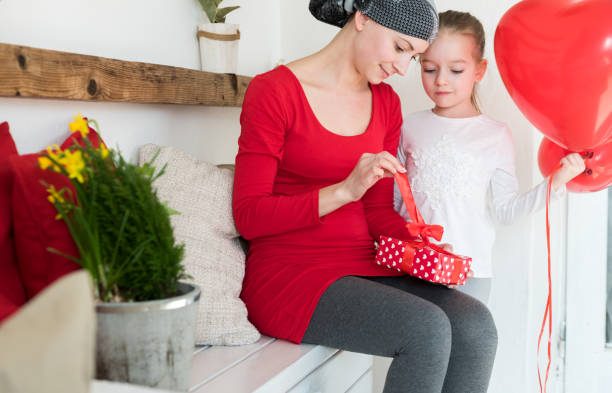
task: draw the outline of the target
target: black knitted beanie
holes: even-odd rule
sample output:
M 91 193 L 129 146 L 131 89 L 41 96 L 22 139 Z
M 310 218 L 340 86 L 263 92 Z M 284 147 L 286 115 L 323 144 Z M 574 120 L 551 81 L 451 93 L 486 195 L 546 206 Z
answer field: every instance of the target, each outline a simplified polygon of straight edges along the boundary
M 311 0 L 309 4 L 309 10 L 316 19 L 342 28 L 356 8 L 361 12 L 383 26 L 411 36 L 425 40 L 431 43 L 437 34 L 438 26 L 438 17 L 436 7 L 432 0 Z

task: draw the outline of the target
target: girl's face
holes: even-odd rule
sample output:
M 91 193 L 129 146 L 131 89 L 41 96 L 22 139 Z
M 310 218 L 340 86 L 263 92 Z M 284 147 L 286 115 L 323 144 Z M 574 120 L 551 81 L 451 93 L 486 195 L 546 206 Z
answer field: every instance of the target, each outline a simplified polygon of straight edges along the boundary
M 397 32 L 379 24 L 357 11 L 355 18 L 355 27 L 361 31 L 360 38 L 356 43 L 356 53 L 355 63 L 357 67 L 370 83 L 376 84 L 396 73 L 404 75 L 408 68 L 410 61 L 424 52 L 429 45 L 428 41 Z
M 487 64 L 486 60 L 477 60 L 478 50 L 475 39 L 472 35 L 445 31 L 441 31 L 433 43 L 421 57 L 421 72 L 423 86 L 427 94 L 436 105 L 435 112 L 439 114 L 454 117 L 471 116 L 476 111 L 471 102 L 471 97 L 475 82 L 480 81 L 484 75 Z

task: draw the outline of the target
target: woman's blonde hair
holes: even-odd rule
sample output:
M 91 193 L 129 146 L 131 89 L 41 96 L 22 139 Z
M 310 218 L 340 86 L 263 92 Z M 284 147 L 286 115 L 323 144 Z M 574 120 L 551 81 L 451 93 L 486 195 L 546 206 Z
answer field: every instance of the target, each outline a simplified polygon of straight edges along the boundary
M 451 33 L 468 34 L 474 37 L 476 45 L 475 56 L 477 63 L 483 59 L 485 46 L 485 34 L 484 29 L 480 21 L 470 13 L 451 10 L 449 10 L 439 14 L 439 34 L 445 31 Z M 478 102 L 477 96 L 476 85 L 475 85 L 472 92 L 471 98 L 471 102 L 478 112 L 481 112 Z

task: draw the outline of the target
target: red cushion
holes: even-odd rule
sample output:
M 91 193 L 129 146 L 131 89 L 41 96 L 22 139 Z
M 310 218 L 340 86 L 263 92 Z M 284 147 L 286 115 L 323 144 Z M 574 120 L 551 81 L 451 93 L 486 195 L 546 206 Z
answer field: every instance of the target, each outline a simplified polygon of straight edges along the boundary
M 42 170 L 37 165 L 38 153 L 20 156 L 14 156 L 9 159 L 14 178 L 14 184 L 12 196 L 14 230 L 15 230 L 15 244 L 19 268 L 28 298 L 33 297 L 48 285 L 60 277 L 79 268 L 78 264 L 67 258 L 46 250 L 50 247 L 66 254 L 79 257 L 78 250 L 64 221 L 55 219 L 57 212 L 55 208 L 47 199 L 47 193 L 45 187 L 41 184 L 42 180 L 58 189 L 69 187 L 74 191 L 69 180 L 64 175 L 48 170 Z M 74 138 L 72 134 L 61 147 L 66 148 Z M 92 129 L 93 137 L 97 138 L 97 134 Z
M 80 132 L 74 132 L 64 141 L 60 147 L 61 150 L 64 150 L 74 145 L 86 146 L 83 141 L 83 138 Z M 87 137 L 93 146 L 97 148 L 100 146 L 100 142 L 104 143 L 97 132 L 93 128 L 89 127 L 89 132 Z
M 17 156 L 17 151 L 15 145 L 9 131 L 8 123 L 5 122 L 0 125 L 0 298 L 4 298 L 4 301 L 0 302 L 0 320 L 8 314 L 4 312 L 4 305 L 9 304 L 11 312 L 15 310 L 26 301 L 24 288 L 19 275 L 13 242 L 13 234 L 11 206 L 11 195 L 13 183 L 13 178 L 9 168 L 8 159 L 11 156 Z
M 1 294 L 0 295 L 0 324 L 1 324 L 3 320 L 7 318 L 17 311 L 20 307 L 7 298 Z

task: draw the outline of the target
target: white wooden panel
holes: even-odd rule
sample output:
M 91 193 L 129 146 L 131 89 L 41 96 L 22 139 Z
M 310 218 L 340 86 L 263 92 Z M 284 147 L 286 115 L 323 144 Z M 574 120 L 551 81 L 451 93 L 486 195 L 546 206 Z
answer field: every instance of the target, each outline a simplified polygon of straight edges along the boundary
M 360 354 L 347 351 L 339 351 L 331 358 L 292 388 L 286 393 L 330 393 L 345 392 L 353 386 L 360 377 L 371 369 L 373 359 L 371 355 Z M 272 392 L 273 390 L 266 389 L 265 392 Z M 370 382 L 370 393 L 373 385 Z M 272 388 L 276 384 L 270 384 Z M 282 390 L 274 390 L 277 392 Z
M 173 391 L 150 388 L 150 387 L 143 386 L 118 382 L 98 380 L 93 380 L 90 386 L 90 393 L 179 393 Z
M 365 374 L 360 377 L 360 378 L 346 393 L 373 393 L 373 370 L 369 369 Z
M 339 350 L 330 348 L 305 344 L 298 345 L 282 340 L 276 340 L 248 356 L 248 357 L 192 390 L 196 393 L 214 393 L 219 392 L 248 393 L 255 392 L 260 393 L 271 392 L 275 393 L 286 391 L 328 359 Z M 274 385 L 267 383 L 274 378 Z
M 261 350 L 272 343 L 277 340 L 263 335 L 256 343 L 248 345 L 238 346 L 212 346 L 200 347 L 195 350 L 194 357 L 192 361 L 192 370 L 191 374 L 190 391 L 196 390 L 201 386 L 247 358 L 254 353 Z
M 607 190 L 594 193 L 580 194 L 569 194 L 568 199 L 567 307 L 566 356 L 566 370 L 565 393 L 610 393 L 612 389 L 609 383 L 612 382 L 612 349 L 606 347 L 605 326 L 606 298 L 608 202 Z
M 210 348 L 212 346 L 208 345 L 203 345 L 205 346 L 196 346 L 194 350 L 194 357 L 199 353 L 205 350 Z

